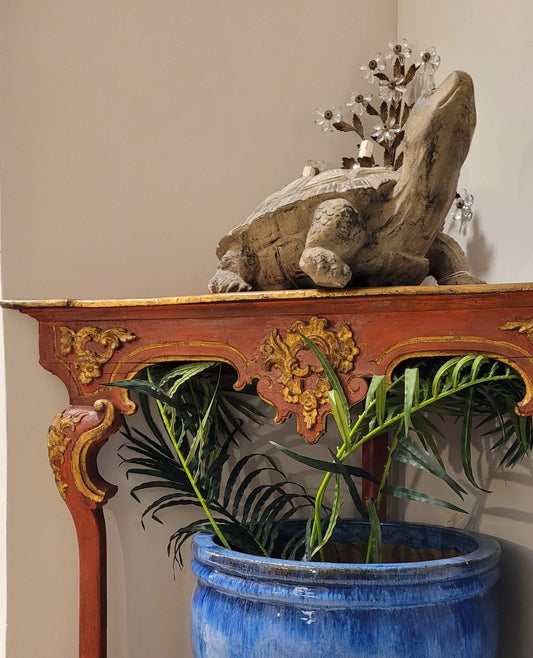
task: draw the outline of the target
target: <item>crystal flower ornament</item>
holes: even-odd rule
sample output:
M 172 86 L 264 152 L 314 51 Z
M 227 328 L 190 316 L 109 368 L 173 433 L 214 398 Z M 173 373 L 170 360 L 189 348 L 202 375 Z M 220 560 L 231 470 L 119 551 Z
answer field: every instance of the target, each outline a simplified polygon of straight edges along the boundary
M 472 207 L 474 200 L 473 194 L 468 193 L 466 189 L 462 189 L 456 199 L 455 204 L 452 208 L 453 215 L 453 219 L 461 222 L 461 224 L 471 221 L 473 214 Z
M 404 83 L 404 77 L 399 76 L 387 81 L 379 81 L 379 96 L 388 103 L 392 101 L 397 102 L 401 101 L 402 94 L 406 91 L 406 87 Z
M 333 124 L 340 121 L 342 117 L 342 112 L 340 107 L 335 106 L 327 109 L 320 108 L 316 110 L 317 118 L 315 119 L 315 123 L 320 126 L 323 131 L 333 131 L 334 129 Z
M 395 119 L 392 118 L 382 124 L 378 124 L 374 126 L 375 132 L 371 135 L 380 143 L 386 141 L 393 142 L 400 131 L 400 127 L 395 123 Z
M 362 116 L 365 112 L 366 108 L 372 99 L 372 95 L 364 96 L 361 94 L 357 94 L 353 91 L 348 101 L 346 104 L 352 113 L 358 116 Z
M 434 74 L 440 64 L 440 57 L 436 52 L 435 46 L 424 50 L 420 51 L 421 64 L 419 70 L 422 77 L 422 91 L 429 91 L 435 88 Z
M 389 51 L 385 55 L 386 59 L 398 58 L 402 64 L 405 59 L 411 57 L 412 51 L 408 44 L 407 39 L 403 38 L 400 43 L 392 41 L 388 43 Z
M 378 52 L 374 58 L 368 62 L 368 65 L 361 66 L 360 68 L 363 73 L 363 78 L 369 81 L 372 85 L 374 81 L 377 73 L 383 72 L 386 66 L 386 63 L 383 56 L 381 52 Z
M 439 67 L 441 58 L 437 53 L 435 47 L 432 47 L 425 50 L 420 50 L 421 66 L 423 71 L 429 73 L 434 73 L 437 69 Z

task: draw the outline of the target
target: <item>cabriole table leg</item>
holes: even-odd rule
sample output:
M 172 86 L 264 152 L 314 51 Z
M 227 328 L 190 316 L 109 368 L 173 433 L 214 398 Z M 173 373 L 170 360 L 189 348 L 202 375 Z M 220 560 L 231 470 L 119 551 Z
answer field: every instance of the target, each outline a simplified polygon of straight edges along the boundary
M 59 493 L 65 502 L 72 516 L 77 533 L 79 552 L 79 583 L 80 591 L 79 624 L 79 658 L 105 658 L 107 651 L 106 628 L 107 624 L 106 549 L 105 522 L 102 507 L 116 492 L 116 487 L 104 481 L 98 472 L 96 461 L 99 450 L 109 437 L 120 427 L 122 418 L 109 401 L 102 399 L 95 402 L 93 406 L 71 406 L 56 416 L 49 429 L 48 438 L 49 459 Z

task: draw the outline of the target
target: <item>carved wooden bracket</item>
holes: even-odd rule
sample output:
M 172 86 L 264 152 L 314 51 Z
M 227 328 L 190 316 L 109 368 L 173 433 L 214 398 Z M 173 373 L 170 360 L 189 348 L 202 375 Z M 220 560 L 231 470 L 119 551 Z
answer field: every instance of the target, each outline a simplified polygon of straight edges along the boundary
M 300 320 L 282 335 L 277 329 L 272 330 L 260 349 L 264 365 L 267 371 L 276 370 L 279 374 L 275 382 L 281 385 L 281 395 L 283 402 L 277 401 L 275 395 L 271 401 L 259 374 L 258 390 L 264 399 L 274 404 L 277 410 L 276 421 L 281 422 L 294 412 L 297 417 L 297 431 L 308 440 L 316 440 L 323 430 L 323 416 L 329 409 L 328 398 L 329 382 L 322 368 L 307 346 L 302 336 L 310 339 L 320 348 L 339 376 L 353 371 L 355 359 L 359 353 L 351 328 L 347 325 L 343 325 L 337 330 L 327 330 L 328 320 L 314 316 L 307 322 Z M 366 387 L 361 386 L 361 399 L 366 391 Z
M 109 361 L 121 344 L 135 340 L 136 336 L 124 329 L 118 328 L 109 328 L 102 331 L 95 327 L 84 327 L 76 332 L 65 325 L 59 328 L 60 334 L 60 350 L 61 356 L 67 356 L 72 353 L 74 357 L 72 363 L 80 383 L 86 386 L 102 376 L 101 366 Z

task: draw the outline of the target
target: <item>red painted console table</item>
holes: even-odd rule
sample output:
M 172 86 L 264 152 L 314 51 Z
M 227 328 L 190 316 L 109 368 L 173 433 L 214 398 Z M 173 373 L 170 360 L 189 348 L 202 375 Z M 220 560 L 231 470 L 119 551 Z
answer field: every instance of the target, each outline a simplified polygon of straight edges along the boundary
M 39 320 L 40 364 L 60 378 L 68 389 L 70 406 L 55 417 L 48 433 L 49 459 L 59 493 L 72 514 L 78 537 L 80 569 L 80 657 L 103 658 L 106 654 L 106 536 L 102 506 L 117 490 L 99 475 L 96 460 L 99 449 L 120 426 L 122 415 L 134 413 L 135 407 L 124 390 L 105 386 L 105 382 L 130 378 L 152 363 L 171 360 L 221 360 L 233 366 L 238 374 L 237 387 L 256 381 L 258 394 L 276 408 L 279 423 L 295 413 L 300 434 L 310 443 L 320 436 L 327 407 L 327 384 L 299 334 L 311 336 L 330 357 L 353 403 L 365 397 L 368 376 L 389 373 L 401 360 L 418 355 L 481 353 L 499 358 L 517 370 L 526 383 L 526 395 L 519 405 L 520 413 L 533 414 L 533 284 L 371 289 L 335 292 L 303 291 L 138 300 L 104 301 L 51 300 L 40 302 L 4 302 L 3 307 L 14 308 Z M 379 466 L 379 456 L 366 452 L 366 467 Z

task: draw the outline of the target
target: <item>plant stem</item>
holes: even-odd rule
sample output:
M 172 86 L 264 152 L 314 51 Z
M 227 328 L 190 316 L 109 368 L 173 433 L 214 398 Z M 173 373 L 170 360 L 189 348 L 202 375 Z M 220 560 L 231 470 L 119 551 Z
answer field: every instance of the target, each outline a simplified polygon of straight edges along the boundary
M 342 436 L 344 443 L 337 451 L 337 458 L 342 462 L 371 439 L 396 425 L 404 417 L 405 411 L 398 413 L 375 427 L 361 437 L 358 441 L 351 443 L 352 439 L 375 404 L 375 400 L 372 400 L 368 407 L 363 411 L 350 431 L 348 438 Z M 421 411 L 435 403 L 457 393 L 477 385 L 490 382 L 511 380 L 516 376 L 511 374 L 489 376 L 478 379 L 470 380 L 465 383 L 446 390 L 416 404 L 411 408 L 411 416 Z M 310 553 L 314 552 L 313 547 L 320 544 L 322 540 L 320 513 L 327 487 L 333 474 L 327 471 L 317 491 L 315 502 L 314 520 L 309 543 Z M 391 449 L 380 485 L 380 492 L 384 487 L 390 472 L 391 460 L 395 449 Z M 388 392 L 402 379 L 399 378 L 388 387 Z M 382 494 L 380 493 L 377 500 L 378 509 Z M 392 446 L 396 448 L 396 443 Z
M 381 501 L 383 497 L 382 491 L 387 483 L 395 451 L 399 442 L 398 434 L 396 434 L 391 445 L 388 449 L 388 457 L 383 472 L 375 502 L 376 513 L 379 512 Z M 366 564 L 370 563 L 370 558 L 372 551 L 373 544 L 376 539 L 371 531 L 367 545 Z
M 157 400 L 157 405 L 166 430 L 172 442 L 177 455 L 183 469 L 203 510 L 215 533 L 224 547 L 231 550 L 231 547 L 211 513 L 203 496 L 197 485 L 193 475 L 188 467 L 186 459 L 183 455 L 178 442 L 175 436 L 162 402 Z

